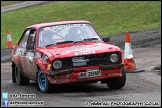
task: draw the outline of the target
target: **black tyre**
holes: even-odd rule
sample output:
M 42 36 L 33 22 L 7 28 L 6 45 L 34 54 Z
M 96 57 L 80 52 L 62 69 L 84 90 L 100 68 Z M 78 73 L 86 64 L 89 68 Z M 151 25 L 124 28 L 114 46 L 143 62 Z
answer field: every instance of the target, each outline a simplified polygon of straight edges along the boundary
M 16 66 L 15 67 L 15 74 L 16 82 L 20 85 L 28 85 L 30 81 L 30 80 L 24 77 Z
M 42 71 L 41 69 L 38 73 L 37 78 L 38 90 L 39 90 L 44 93 L 49 93 L 53 92 L 54 89 L 52 84 L 50 84 L 48 80 L 46 75 L 42 72 Z
M 15 65 L 12 61 L 12 66 L 11 64 L 12 68 L 12 83 L 18 83 L 16 82 L 15 73 Z
M 125 70 L 126 69 L 122 68 L 122 77 L 116 78 L 110 78 L 106 80 L 107 82 L 106 81 L 107 86 L 111 89 L 119 89 L 123 87 L 125 85 L 126 81 L 126 75 Z

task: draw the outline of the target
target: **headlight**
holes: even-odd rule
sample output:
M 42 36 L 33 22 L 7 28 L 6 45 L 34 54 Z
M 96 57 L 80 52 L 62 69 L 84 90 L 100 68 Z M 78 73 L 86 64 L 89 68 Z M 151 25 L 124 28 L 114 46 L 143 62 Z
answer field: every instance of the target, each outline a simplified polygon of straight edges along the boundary
M 113 63 L 118 61 L 119 60 L 119 56 L 115 53 L 114 53 L 110 55 L 110 59 L 112 63 L 113 61 Z
M 54 69 L 60 69 L 62 66 L 62 62 L 59 60 L 57 60 L 53 62 L 53 65 Z

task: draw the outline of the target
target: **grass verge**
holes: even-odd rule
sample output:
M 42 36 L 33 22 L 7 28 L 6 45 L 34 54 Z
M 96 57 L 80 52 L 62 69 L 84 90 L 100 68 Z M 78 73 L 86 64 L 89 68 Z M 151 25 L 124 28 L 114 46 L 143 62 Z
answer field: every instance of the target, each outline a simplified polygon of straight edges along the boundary
M 112 35 L 122 33 L 126 31 L 135 31 L 153 28 L 160 27 L 161 27 L 161 1 L 59 1 L 57 2 L 52 2 L 44 4 L 36 5 L 31 7 L 15 10 L 1 14 L 1 48 L 5 48 L 7 43 L 6 30 L 7 28 L 8 30 L 9 28 L 13 43 L 16 44 L 21 36 L 21 35 L 27 26 L 37 23 L 50 22 L 64 20 L 87 20 L 89 21 L 93 24 L 100 34 L 102 36 Z

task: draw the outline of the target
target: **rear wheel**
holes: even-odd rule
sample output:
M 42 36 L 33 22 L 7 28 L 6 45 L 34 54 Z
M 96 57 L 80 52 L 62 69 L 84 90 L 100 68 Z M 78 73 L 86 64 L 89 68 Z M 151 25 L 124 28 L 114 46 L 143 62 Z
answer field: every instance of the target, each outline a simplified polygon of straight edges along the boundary
M 116 78 L 110 78 L 106 80 L 106 82 L 107 86 L 111 89 L 118 89 L 122 88 L 125 84 L 126 80 L 126 75 L 125 70 L 126 69 L 122 68 L 122 77 Z
M 28 85 L 30 81 L 30 80 L 24 77 L 16 66 L 15 67 L 15 76 L 16 82 L 20 85 Z
M 49 82 L 46 75 L 42 72 L 42 71 L 41 69 L 38 73 L 37 78 L 38 79 L 37 82 L 39 90 L 44 93 L 48 93 L 53 92 L 53 85 L 49 83 Z

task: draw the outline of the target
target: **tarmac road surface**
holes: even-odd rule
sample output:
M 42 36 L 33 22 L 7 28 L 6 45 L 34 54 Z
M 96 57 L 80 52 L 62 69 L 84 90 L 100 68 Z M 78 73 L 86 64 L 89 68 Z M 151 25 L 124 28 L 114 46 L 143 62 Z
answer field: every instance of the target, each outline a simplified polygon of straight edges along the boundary
M 36 83 L 31 81 L 29 85 L 27 86 L 22 86 L 15 84 L 12 83 L 11 78 L 11 69 L 10 67 L 11 63 L 7 62 L 2 64 L 1 77 L 1 93 L 6 92 L 7 92 L 11 95 L 22 95 L 26 94 L 35 95 L 35 97 L 22 97 L 20 98 L 11 96 L 9 97 L 8 101 L 21 102 L 36 102 L 40 101 L 44 103 L 40 105 L 25 105 L 21 104 L 17 105 L 11 105 L 11 104 L 8 106 L 22 107 L 26 106 L 27 107 L 39 106 L 46 107 L 83 107 L 87 106 L 87 102 L 89 107 L 93 105 L 89 103 L 98 102 L 109 102 L 116 103 L 117 107 L 123 106 L 121 104 L 124 106 L 128 106 L 129 105 L 124 105 L 125 102 L 133 102 L 137 104 L 131 106 L 138 106 L 153 107 L 155 106 L 160 107 L 161 105 L 161 76 L 154 72 L 149 72 L 131 73 L 127 73 L 127 79 L 126 84 L 122 89 L 116 90 L 110 90 L 107 86 L 106 84 L 100 84 L 100 82 L 92 84 L 85 85 L 71 86 L 64 86 L 59 88 L 61 92 L 57 93 L 51 93 L 49 94 L 38 91 L 35 89 L 37 88 Z M 114 105 L 107 105 L 109 107 Z M 98 107 L 102 106 L 103 105 L 98 105 Z M 156 105 L 153 103 L 157 103 Z
M 27 7 L 36 5 L 50 2 L 52 1 L 26 1 L 28 2 L 19 3 L 7 6 L 1 7 L 1 13 L 10 11 L 18 9 Z

